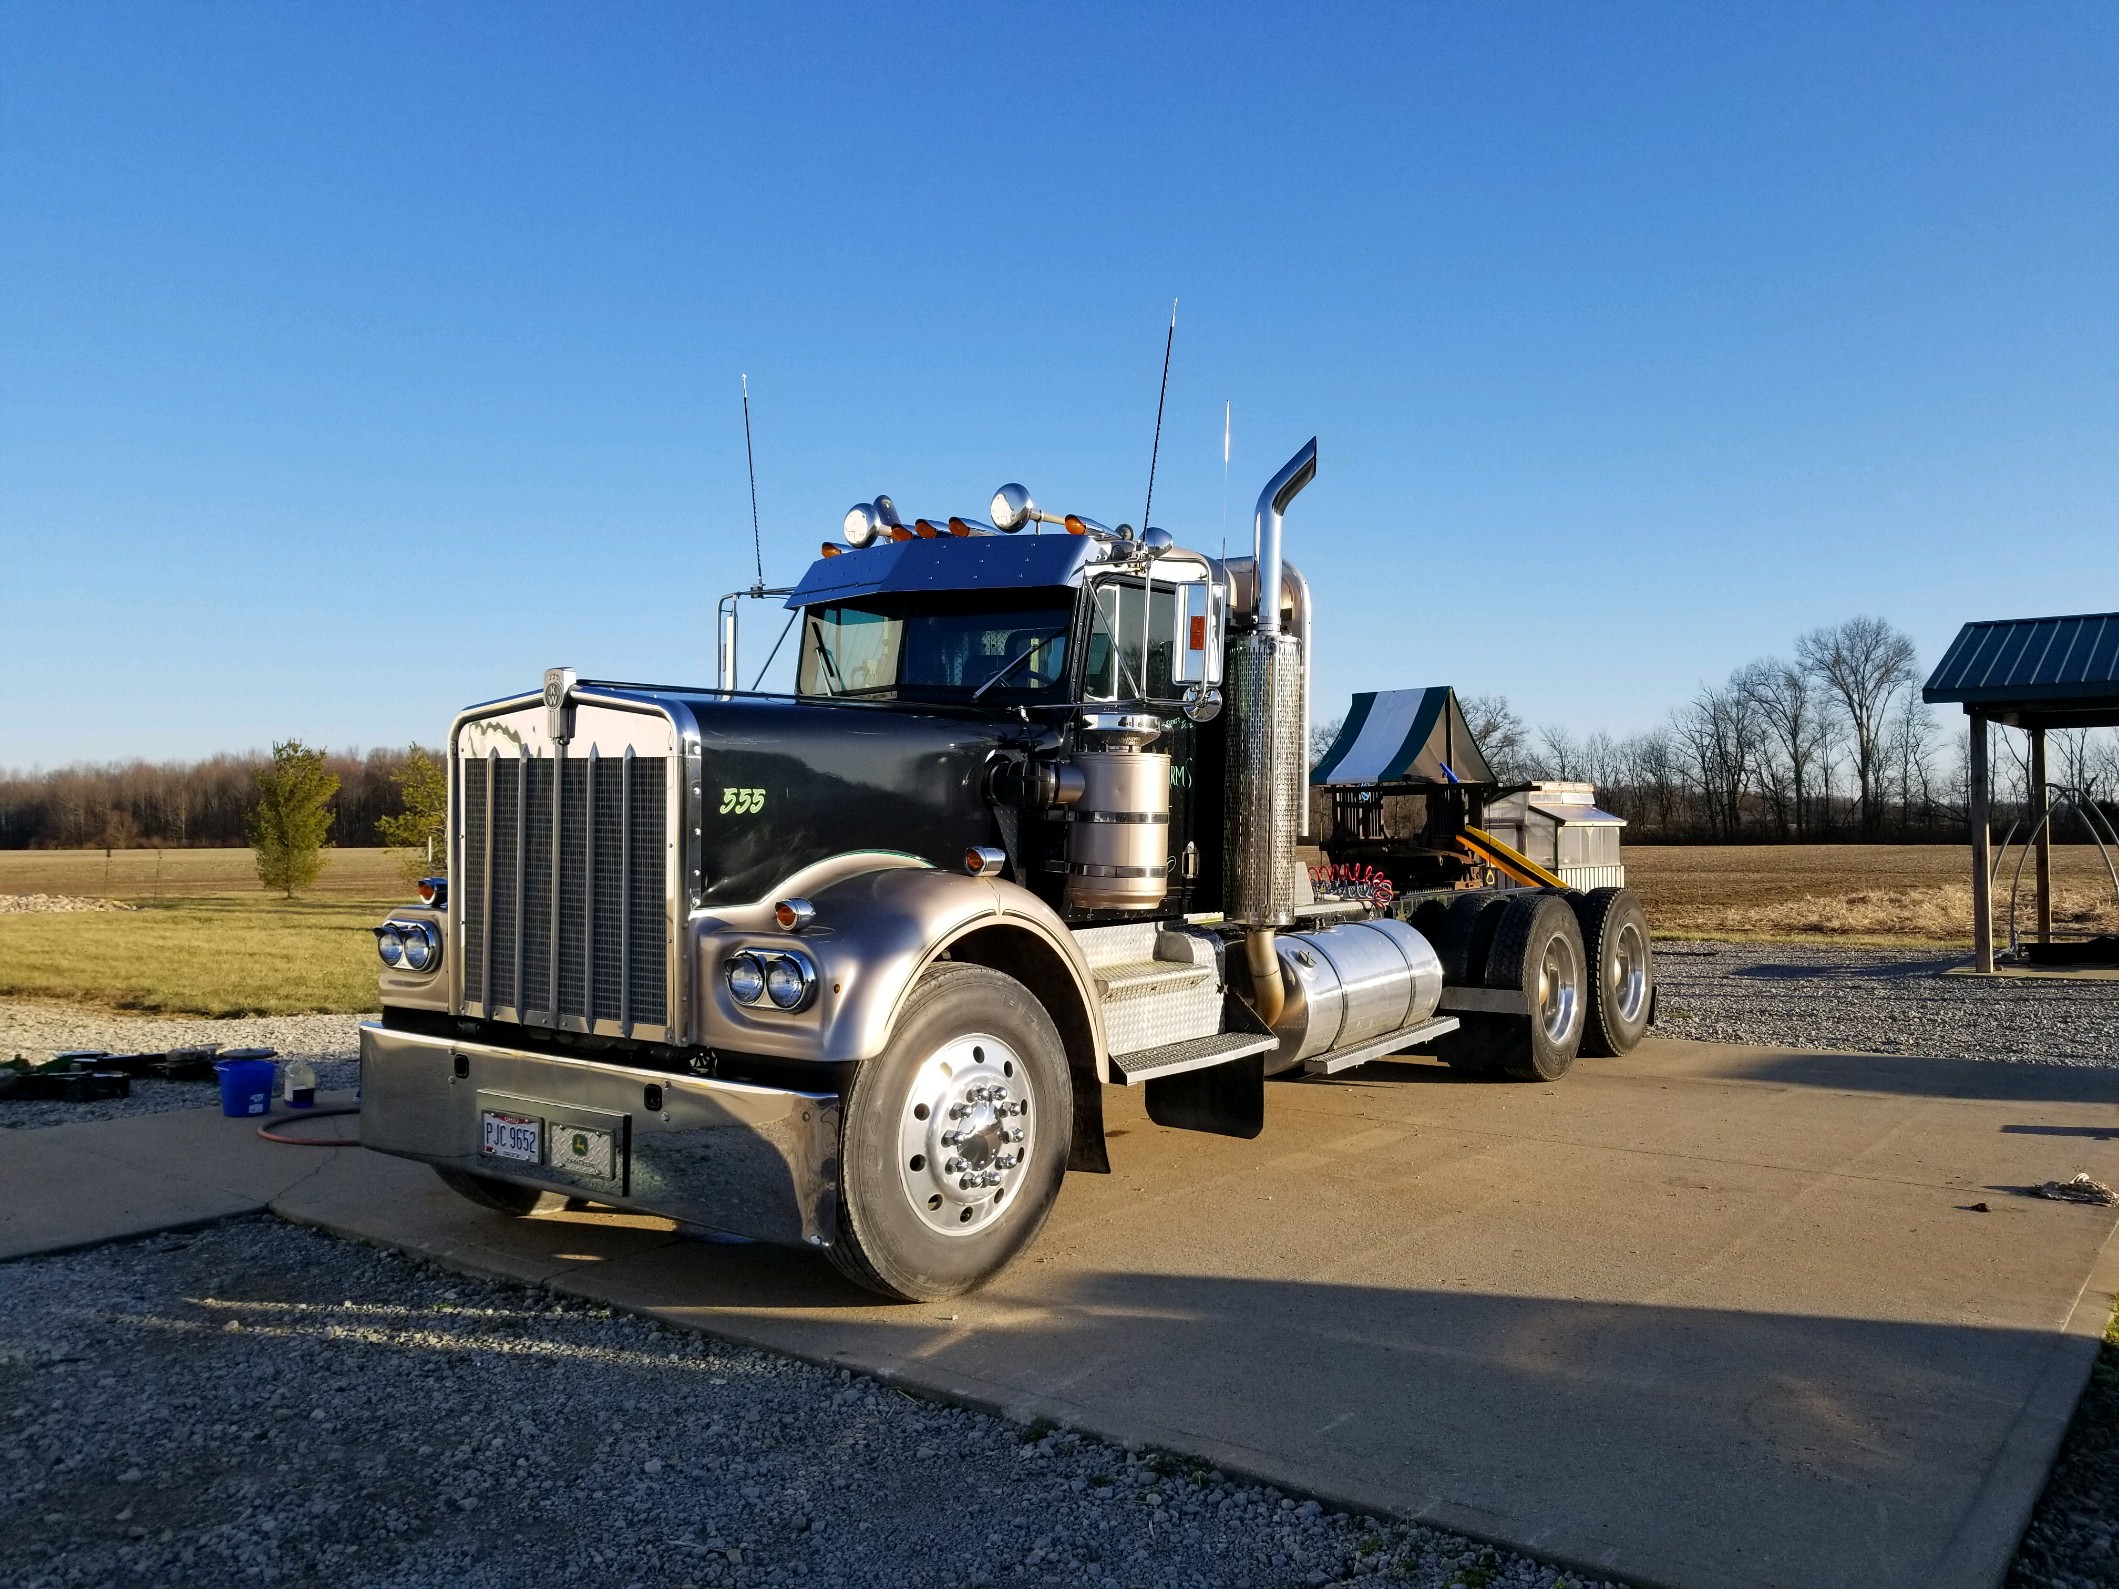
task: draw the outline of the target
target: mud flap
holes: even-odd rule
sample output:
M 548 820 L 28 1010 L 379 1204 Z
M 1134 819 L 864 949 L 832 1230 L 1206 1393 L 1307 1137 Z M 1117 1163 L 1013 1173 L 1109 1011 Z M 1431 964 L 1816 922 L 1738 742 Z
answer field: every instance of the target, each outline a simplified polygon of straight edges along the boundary
M 1263 1131 L 1265 1054 L 1254 1054 L 1224 1063 L 1147 1081 L 1144 1086 L 1146 1108 L 1150 1119 L 1161 1126 L 1252 1139 Z

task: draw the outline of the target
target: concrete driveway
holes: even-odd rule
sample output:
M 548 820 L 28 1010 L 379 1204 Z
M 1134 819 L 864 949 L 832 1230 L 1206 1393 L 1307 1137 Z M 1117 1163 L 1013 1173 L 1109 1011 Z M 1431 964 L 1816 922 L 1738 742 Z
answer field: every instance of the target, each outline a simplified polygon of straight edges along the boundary
M 419 1166 L 341 1149 L 267 1196 L 282 1215 L 1005 1410 L 1169 1448 L 1344 1503 L 1411 1516 L 1612 1574 L 1667 1585 L 1998 1585 L 2093 1359 L 2115 1285 L 2114 1210 L 2038 1200 L 2027 1189 L 2081 1170 L 2119 1182 L 2119 1071 L 1651 1043 L 1626 1060 L 1586 1062 L 1553 1087 L 1466 1082 L 1428 1061 L 1379 1062 L 1344 1078 L 1275 1086 L 1265 1136 L 1248 1144 L 1156 1128 L 1125 1094 L 1109 1093 L 1114 1175 L 1071 1177 L 1057 1214 L 1029 1258 L 987 1293 L 944 1305 L 879 1306 L 808 1255 L 685 1240 L 661 1221 L 589 1212 L 512 1222 L 463 1204 Z M 127 1129 L 136 1155 L 149 1120 L 21 1134 L 50 1139 Z

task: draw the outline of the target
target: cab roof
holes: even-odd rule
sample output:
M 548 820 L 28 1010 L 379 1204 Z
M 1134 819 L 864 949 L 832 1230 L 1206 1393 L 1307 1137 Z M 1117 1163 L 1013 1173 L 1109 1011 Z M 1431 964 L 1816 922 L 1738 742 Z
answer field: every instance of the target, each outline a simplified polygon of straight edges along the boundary
M 1077 586 L 1087 567 L 1104 559 L 1102 545 L 1087 536 L 1054 535 L 981 535 L 881 542 L 817 560 L 790 593 L 785 605 L 790 608 L 857 599 L 880 593 Z

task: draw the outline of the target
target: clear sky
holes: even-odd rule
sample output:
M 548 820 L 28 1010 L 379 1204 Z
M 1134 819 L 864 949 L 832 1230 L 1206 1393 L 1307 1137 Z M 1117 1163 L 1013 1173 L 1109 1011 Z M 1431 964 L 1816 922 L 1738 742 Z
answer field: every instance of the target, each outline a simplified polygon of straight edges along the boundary
M 534 685 L 543 665 L 667 683 L 710 679 L 714 596 L 753 577 L 737 375 L 750 374 L 768 580 L 797 576 L 852 501 L 886 491 L 911 512 L 980 514 L 995 484 L 1020 478 L 1047 507 L 1139 520 L 1169 301 L 1181 303 L 1154 517 L 1194 546 L 1221 543 L 1223 402 L 1233 402 L 1232 544 L 1266 475 L 1314 432 L 1322 471 L 1290 516 L 1288 546 L 1319 598 L 1318 715 L 1356 689 L 1438 683 L 1506 692 L 1532 721 L 1625 731 L 1809 626 L 1872 610 L 1911 630 L 1930 664 L 1964 618 L 2119 608 L 2119 13 L 2102 5 L 1480 4 L 1272 8 L 24 3 L 0 14 L 0 766 L 201 754 L 295 736 L 336 747 L 437 740 L 456 706 Z

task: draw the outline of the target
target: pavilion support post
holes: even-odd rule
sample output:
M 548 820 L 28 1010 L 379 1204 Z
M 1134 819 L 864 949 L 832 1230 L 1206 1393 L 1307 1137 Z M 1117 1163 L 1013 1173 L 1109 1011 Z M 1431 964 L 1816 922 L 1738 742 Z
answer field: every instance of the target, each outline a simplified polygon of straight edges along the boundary
M 1991 898 L 1989 729 L 1987 719 L 1975 712 L 1969 712 L 1969 786 L 1968 795 L 1972 882 L 1973 928 L 1976 972 L 1993 973 L 1994 955 Z
M 2050 943 L 2052 935 L 2051 834 L 2047 781 L 2046 732 L 2041 726 L 2028 729 L 2029 747 L 2030 806 L 2029 817 L 2035 836 L 2034 844 L 2036 883 L 2036 936 L 2039 943 Z

